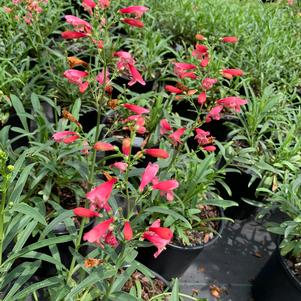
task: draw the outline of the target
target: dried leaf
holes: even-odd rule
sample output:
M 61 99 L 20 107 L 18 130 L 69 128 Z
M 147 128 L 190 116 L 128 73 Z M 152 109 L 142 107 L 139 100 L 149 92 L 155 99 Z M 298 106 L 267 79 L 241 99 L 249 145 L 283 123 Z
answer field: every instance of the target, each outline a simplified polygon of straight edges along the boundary
M 209 288 L 210 290 L 210 294 L 214 297 L 218 299 L 221 297 L 222 289 L 219 287 L 215 285 L 211 285 Z
M 81 66 L 81 65 L 85 67 L 89 66 L 87 65 L 89 64 L 84 61 L 74 56 L 69 57 L 67 58 L 68 60 L 69 65 L 71 69 L 77 66 Z
M 103 260 L 101 259 L 91 258 L 89 258 L 85 260 L 84 265 L 87 268 L 91 268 L 97 266 L 98 266 L 103 263 Z

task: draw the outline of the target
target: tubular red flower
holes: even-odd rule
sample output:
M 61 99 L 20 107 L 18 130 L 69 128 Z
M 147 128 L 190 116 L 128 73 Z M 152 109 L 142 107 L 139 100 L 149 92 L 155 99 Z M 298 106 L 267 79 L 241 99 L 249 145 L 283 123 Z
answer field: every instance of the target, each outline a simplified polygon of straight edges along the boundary
M 204 45 L 198 44 L 196 44 L 196 47 L 194 51 L 193 49 L 192 56 L 193 56 L 197 58 L 198 59 L 203 59 L 204 57 L 204 56 L 208 55 L 208 47 Z
M 189 63 L 180 62 L 176 62 L 174 63 L 173 63 L 175 67 L 175 68 L 179 69 L 188 70 L 193 70 L 197 68 L 196 65 Z
M 114 236 L 113 231 L 109 231 L 106 235 L 104 241 L 107 244 L 113 247 L 114 248 L 116 248 L 118 245 L 119 244 L 117 240 L 115 234 Z
M 120 170 L 121 173 L 125 172 L 128 166 L 128 164 L 123 162 L 116 162 L 112 164 L 111 167 L 114 167 Z
M 71 131 L 60 131 L 62 132 L 58 132 L 54 133 L 52 137 L 55 141 L 56 142 L 60 143 L 61 142 L 66 143 L 64 144 L 69 144 L 74 142 L 75 141 L 79 138 L 80 138 L 79 134 L 75 132 Z
M 124 224 L 123 235 L 124 233 L 124 239 L 130 241 L 128 240 L 132 240 L 133 236 L 133 232 L 129 221 L 126 221 Z
M 82 31 L 86 33 L 90 33 L 92 31 L 92 27 L 91 24 L 86 21 L 79 18 L 75 16 L 71 15 L 65 15 L 66 22 L 72 25 L 76 31 Z
M 228 37 L 224 37 L 220 40 L 222 40 L 222 42 L 226 43 L 230 43 L 234 44 L 238 42 L 238 38 L 234 36 L 226 36 Z
M 203 105 L 206 101 L 207 95 L 206 97 L 206 92 L 201 92 L 198 97 L 198 104 Z
M 61 35 L 63 39 L 77 39 L 82 38 L 87 36 L 87 34 L 85 33 L 80 32 L 68 31 L 64 31 L 66 32 L 62 32 Z
M 127 109 L 139 115 L 140 115 L 144 114 L 149 113 L 149 109 L 144 109 L 146 108 L 136 105 L 127 103 L 126 102 L 123 106 Z
M 78 208 L 73 209 L 73 213 L 77 216 L 84 217 L 92 218 L 90 217 L 98 217 L 99 215 L 100 214 L 92 210 L 86 208 L 80 207 L 76 207 Z
M 170 202 L 174 199 L 174 195 L 173 190 L 177 188 L 179 185 L 179 183 L 175 180 L 169 180 L 165 181 L 159 182 L 153 185 L 153 189 L 158 190 L 160 190 L 160 195 L 166 195 L 167 200 Z
M 134 65 L 130 64 L 129 63 L 128 67 L 130 74 L 132 78 L 130 82 L 127 84 L 130 86 L 134 85 L 137 81 L 138 82 L 142 85 L 146 85 L 146 84 L 138 70 L 136 69 Z
M 115 150 L 115 146 L 109 143 L 104 142 L 100 142 L 100 140 L 98 143 L 97 141 L 93 147 L 95 150 L 100 151 L 111 151 Z
M 196 40 L 203 41 L 207 39 L 202 35 L 200 34 L 196 34 L 195 36 Z
M 82 6 L 87 10 L 90 12 L 91 12 L 93 11 L 91 10 L 95 8 L 96 4 L 93 0 L 83 0 L 82 2 Z
M 217 82 L 217 79 L 213 78 L 205 78 L 202 82 L 202 87 L 204 90 L 208 90 L 212 88 L 214 84 L 218 83 Z
M 207 56 L 205 57 L 204 58 L 200 63 L 200 66 L 204 68 L 209 64 L 209 56 Z
M 124 138 L 122 144 L 122 152 L 125 156 L 129 156 L 131 149 L 131 139 L 129 138 Z
M 113 178 L 112 179 L 99 185 L 86 194 L 86 198 L 90 200 L 91 206 L 92 209 L 96 208 L 101 209 L 105 209 L 106 211 L 110 211 L 111 209 L 110 205 L 108 203 L 114 184 L 117 182 L 117 179 Z
M 180 89 L 174 86 L 170 85 L 166 85 L 165 88 L 166 91 L 171 93 L 180 94 L 184 92 Z
M 203 149 L 209 152 L 212 152 L 216 150 L 216 147 L 212 145 L 207 145 L 209 146 L 203 146 Z
M 88 72 L 78 70 L 74 69 L 69 69 L 64 72 L 64 77 L 68 79 L 69 82 L 77 85 L 81 85 L 82 83 L 83 78 L 87 77 L 88 76 Z
M 114 221 L 113 217 L 110 218 L 100 223 L 88 232 L 84 234 L 83 239 L 91 243 L 96 243 L 101 245 L 102 247 L 101 240 L 105 239 L 105 238 L 110 227 L 110 226 Z
M 89 82 L 87 81 L 83 83 L 82 82 L 79 86 L 79 89 L 80 93 L 84 93 L 87 89 L 89 85 Z
M 131 26 L 140 28 L 144 27 L 144 23 L 141 21 L 136 19 L 130 18 L 124 18 L 120 20 L 122 21 L 122 22 L 127 24 Z
M 177 130 L 173 133 L 168 136 L 168 137 L 172 140 L 173 144 L 177 145 L 175 144 L 179 143 L 181 144 L 182 143 L 180 139 L 181 137 L 184 133 L 186 129 L 187 128 L 181 128 Z
M 125 14 L 133 14 L 137 17 L 135 18 L 141 18 L 143 14 L 147 11 L 148 11 L 148 8 L 144 6 L 128 6 L 130 7 L 123 8 L 119 10 L 120 13 Z
M 142 173 L 141 183 L 139 187 L 139 191 L 141 192 L 145 189 L 143 188 L 150 183 L 156 175 L 159 169 L 159 165 L 155 163 L 148 163 L 148 165 L 145 170 L 143 174 Z
M 173 130 L 172 129 L 170 125 L 167 120 L 168 119 L 162 119 L 160 122 L 160 134 L 163 135 L 169 131 Z
M 206 117 L 206 123 L 210 122 L 212 119 L 216 120 L 220 120 L 220 114 L 223 108 L 222 104 L 217 106 L 213 107 L 208 113 Z
M 222 75 L 227 78 L 230 79 L 231 79 L 236 76 L 239 77 L 239 76 L 243 76 L 244 74 L 244 72 L 242 70 L 238 69 L 226 69 L 222 70 Z
M 101 9 L 105 9 L 109 7 L 110 5 L 110 0 L 98 0 L 98 3 Z
M 210 132 L 202 130 L 197 128 L 196 131 L 197 134 L 194 139 L 198 141 L 197 142 L 201 145 L 205 145 L 211 143 L 211 140 L 209 136 L 210 136 Z
M 233 97 L 227 97 L 219 100 L 216 102 L 220 105 L 222 105 L 227 108 L 233 109 L 237 112 L 240 112 L 241 108 L 241 106 L 247 104 L 248 102 L 247 100 L 239 98 L 240 97 L 231 96 Z
M 166 247 L 167 244 L 170 243 L 171 239 L 172 239 L 173 235 L 172 231 L 169 229 L 164 227 L 160 227 L 160 220 L 158 219 L 149 227 L 148 231 L 144 232 L 143 234 L 143 238 L 148 240 L 156 246 L 158 250 L 155 252 L 154 257 L 157 258 L 160 254 Z
M 161 149 L 158 149 L 155 148 L 151 149 L 146 149 L 144 150 L 145 154 L 152 156 L 152 157 L 165 159 L 169 157 L 169 155 L 165 150 Z

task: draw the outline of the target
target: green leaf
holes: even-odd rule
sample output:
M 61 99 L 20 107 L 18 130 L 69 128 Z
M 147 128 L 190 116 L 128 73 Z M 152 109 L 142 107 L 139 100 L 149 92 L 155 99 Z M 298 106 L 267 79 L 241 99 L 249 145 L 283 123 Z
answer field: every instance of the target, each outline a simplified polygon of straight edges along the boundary
M 172 292 L 170 301 L 178 301 L 179 299 L 179 285 L 177 277 L 174 282 Z
M 35 164 L 36 163 L 32 163 L 32 164 L 26 166 L 23 171 L 22 171 L 16 184 L 9 198 L 11 202 L 17 203 L 20 201 L 20 197 L 25 185 L 27 181 L 27 179 L 30 173 L 32 168 Z
M 14 295 L 23 285 L 25 283 L 29 280 L 39 267 L 41 262 L 40 261 L 36 261 L 27 265 L 16 281 L 14 281 L 14 285 L 10 289 L 8 293 L 4 299 L 2 300 L 5 301 L 9 301 L 13 300 L 12 298 Z
M 36 291 L 40 289 L 57 285 L 60 283 L 62 283 L 63 279 L 60 277 L 55 276 L 36 283 L 32 284 L 16 294 L 11 301 L 18 300 L 20 300 L 26 297 Z
M 125 292 L 117 292 L 113 294 L 112 293 L 110 300 L 113 301 L 141 301 L 141 299 L 136 298 L 136 297 Z
M 67 210 L 63 212 L 46 226 L 41 235 L 41 239 L 45 238 L 47 235 L 49 233 L 60 223 L 67 219 L 68 218 L 70 218 L 75 215 L 74 214 L 72 210 Z
M 30 217 L 43 225 L 47 225 L 46 221 L 44 217 L 37 209 L 38 208 L 34 208 L 25 203 L 19 203 L 12 208 L 12 211 L 16 211 L 24 214 L 25 215 L 30 216 Z
M 29 132 L 29 128 L 27 122 L 26 116 L 26 112 L 22 103 L 20 99 L 16 96 L 12 94 L 11 93 L 10 97 L 12 104 L 21 122 L 24 129 L 28 132 Z

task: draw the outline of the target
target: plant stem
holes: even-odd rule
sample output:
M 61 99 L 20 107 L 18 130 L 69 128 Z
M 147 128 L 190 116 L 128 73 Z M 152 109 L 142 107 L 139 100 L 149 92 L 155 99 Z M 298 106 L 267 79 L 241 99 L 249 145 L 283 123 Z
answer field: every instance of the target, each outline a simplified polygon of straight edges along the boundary
M 6 197 L 6 190 L 5 188 L 7 184 L 7 180 L 5 176 L 4 184 L 3 186 L 4 188 L 2 192 L 2 195 L 0 207 L 0 267 L 2 264 L 2 255 L 3 249 L 4 229 L 4 213 Z

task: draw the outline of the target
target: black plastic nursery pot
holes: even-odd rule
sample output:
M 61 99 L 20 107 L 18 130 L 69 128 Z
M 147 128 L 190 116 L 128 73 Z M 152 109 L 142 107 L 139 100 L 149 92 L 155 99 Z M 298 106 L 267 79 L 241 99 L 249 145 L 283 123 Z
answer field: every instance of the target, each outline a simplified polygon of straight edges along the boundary
M 294 276 L 287 263 L 284 257 L 280 253 L 278 246 L 266 264 L 254 280 L 252 288 L 252 294 L 255 301 L 301 301 L 301 282 Z
M 194 246 L 187 246 L 183 247 L 172 244 L 168 244 L 163 252 L 155 259 L 153 254 L 158 250 L 154 247 L 138 248 L 138 254 L 136 260 L 140 262 L 152 270 L 156 272 L 168 280 L 171 280 L 172 278 L 181 277 L 183 274 L 201 252 L 203 249 L 208 247 L 215 243 L 218 238 L 220 237 L 225 225 L 225 221 L 221 219 L 219 228 L 218 233 L 212 240 L 205 244 Z
M 225 189 L 219 184 L 217 182 L 217 187 L 219 191 L 220 196 L 226 199 L 234 201 L 238 203 L 238 206 L 234 206 L 226 209 L 225 212 L 225 216 L 234 219 L 242 220 L 248 218 L 256 211 L 256 207 L 246 203 L 243 199 L 255 200 L 258 201 L 262 200 L 261 198 L 256 196 L 256 190 L 261 179 L 257 179 L 249 186 L 248 186 L 252 176 L 248 171 L 240 170 L 240 173 L 232 171 L 226 173 L 224 181 L 229 187 L 233 195 L 229 196 Z M 235 166 L 232 167 L 235 168 Z

